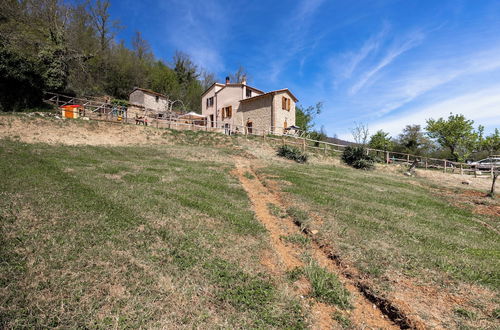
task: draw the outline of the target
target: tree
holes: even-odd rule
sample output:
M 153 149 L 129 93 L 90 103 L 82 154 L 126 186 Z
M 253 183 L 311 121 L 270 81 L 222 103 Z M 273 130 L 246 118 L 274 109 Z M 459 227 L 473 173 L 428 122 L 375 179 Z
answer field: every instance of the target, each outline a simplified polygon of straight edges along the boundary
M 436 120 L 432 119 L 428 119 L 426 128 L 428 136 L 436 141 L 441 146 L 450 150 L 452 159 L 455 161 L 464 161 L 477 147 L 479 139 L 478 133 L 474 131 L 472 120 L 468 120 L 462 115 L 456 115 L 450 114 L 447 120 L 442 118 Z
M 383 130 L 378 130 L 375 134 L 371 136 L 369 143 L 370 148 L 381 150 L 388 151 L 392 150 L 393 144 L 391 137 L 389 137 L 389 133 L 384 132 Z
M 151 47 L 147 41 L 146 40 L 142 38 L 142 35 L 140 31 L 136 31 L 132 39 L 132 48 L 136 55 L 139 61 L 151 60 L 153 56 L 151 51 Z
M 399 136 L 396 143 L 396 150 L 417 155 L 421 155 L 429 152 L 432 148 L 432 142 L 425 137 L 424 133 L 421 129 L 421 125 L 407 125 Z
M 496 128 L 494 132 L 490 135 L 481 140 L 481 150 L 483 150 L 487 151 L 490 155 L 496 152 L 500 151 L 500 132 L 498 128 Z
M 98 35 L 101 53 L 107 50 L 109 45 L 110 40 L 114 37 L 113 30 L 117 28 L 118 22 L 111 20 L 109 12 L 110 2 L 109 0 L 96 0 L 95 3 L 89 2 L 89 12 L 93 19 L 94 25 Z
M 369 132 L 368 126 L 362 123 L 356 123 L 355 121 L 355 127 L 351 129 L 351 132 L 353 136 L 355 143 L 365 146 L 366 145 L 368 140 Z
M 244 67 L 240 65 L 238 69 L 234 74 L 230 74 L 229 77 L 230 77 L 230 81 L 234 83 L 242 83 L 243 81 L 248 79 L 248 75 L 245 68 Z
M 188 55 L 180 51 L 176 51 L 174 58 L 174 70 L 177 76 L 180 85 L 187 88 L 187 85 L 198 78 L 197 67 L 192 61 Z
M 314 126 L 313 119 L 322 112 L 323 106 L 323 102 L 319 102 L 314 106 L 308 106 L 306 109 L 299 104 L 296 105 L 296 118 L 295 122 L 297 126 L 301 129 L 306 132 L 310 132 Z

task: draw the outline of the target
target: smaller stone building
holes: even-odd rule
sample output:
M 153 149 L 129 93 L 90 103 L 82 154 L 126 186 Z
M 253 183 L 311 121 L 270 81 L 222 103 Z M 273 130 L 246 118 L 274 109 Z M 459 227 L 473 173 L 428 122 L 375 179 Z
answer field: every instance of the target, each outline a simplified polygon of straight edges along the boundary
M 206 116 L 208 126 L 221 128 L 228 132 L 241 132 L 244 130 L 251 134 L 261 134 L 265 132 L 277 134 L 282 134 L 287 127 L 295 125 L 295 105 L 298 100 L 288 89 L 283 89 L 272 91 L 267 93 L 253 87 L 247 85 L 245 80 L 241 83 L 230 83 L 229 78 L 226 78 L 226 84 L 215 83 L 206 90 L 202 95 L 202 115 Z
M 130 117 L 136 114 L 140 116 L 145 115 L 149 115 L 153 114 L 164 113 L 168 111 L 168 96 L 147 89 L 139 88 L 135 88 L 129 95 L 129 99 L 128 116 Z

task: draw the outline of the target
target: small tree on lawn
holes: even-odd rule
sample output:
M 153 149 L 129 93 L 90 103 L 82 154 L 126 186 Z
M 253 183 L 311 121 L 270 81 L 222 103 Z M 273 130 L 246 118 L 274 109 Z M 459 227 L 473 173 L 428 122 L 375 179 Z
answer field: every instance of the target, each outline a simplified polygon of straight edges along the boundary
M 369 147 L 375 149 L 377 149 L 387 151 L 392 150 L 393 144 L 391 138 L 388 133 L 387 133 L 382 130 L 378 130 L 375 134 L 371 136 L 369 143 Z
M 475 149 L 477 147 L 479 138 L 478 133 L 474 131 L 472 120 L 468 120 L 462 115 L 455 115 L 451 114 L 447 119 L 440 118 L 437 120 L 431 119 L 427 120 L 427 126 L 426 128 L 428 136 L 433 139 L 444 148 L 448 148 L 450 151 L 454 161 L 464 161 Z

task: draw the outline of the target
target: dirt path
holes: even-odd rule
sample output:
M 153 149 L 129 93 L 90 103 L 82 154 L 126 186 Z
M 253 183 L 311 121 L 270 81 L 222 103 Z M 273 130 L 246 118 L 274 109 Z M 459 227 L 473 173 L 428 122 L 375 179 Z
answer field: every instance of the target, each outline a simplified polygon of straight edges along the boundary
M 269 233 L 272 246 L 277 258 L 273 259 L 268 256 L 263 257 L 263 265 L 267 267 L 269 272 L 275 276 L 283 276 L 284 272 L 278 270 L 291 270 L 305 265 L 300 256 L 307 252 L 311 255 L 318 265 L 337 275 L 343 284 L 351 293 L 353 309 L 349 311 L 342 311 L 350 320 L 355 328 L 382 329 L 395 329 L 400 328 L 394 323 L 363 295 L 352 281 L 344 276 L 334 261 L 329 258 L 322 249 L 313 242 L 307 247 L 303 248 L 283 242 L 282 237 L 292 234 L 304 235 L 289 217 L 279 217 L 271 213 L 269 205 L 273 204 L 278 207 L 284 208 L 278 197 L 265 187 L 255 174 L 250 161 L 242 159 L 236 159 L 236 168 L 235 173 L 252 202 L 252 206 L 258 220 L 265 226 Z M 333 306 L 316 301 L 311 298 L 307 298 L 306 302 L 311 308 L 312 326 L 316 329 L 323 329 L 340 328 L 341 326 L 332 319 L 332 315 L 340 310 Z M 307 280 L 301 279 L 295 286 L 295 294 L 307 296 L 310 285 Z

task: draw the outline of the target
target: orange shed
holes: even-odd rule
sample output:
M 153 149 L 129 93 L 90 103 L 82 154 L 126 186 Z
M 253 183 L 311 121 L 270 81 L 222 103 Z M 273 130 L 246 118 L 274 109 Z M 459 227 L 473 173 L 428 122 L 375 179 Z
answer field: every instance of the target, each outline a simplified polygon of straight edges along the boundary
M 83 107 L 80 105 L 65 105 L 60 107 L 62 113 L 62 117 L 65 118 L 78 118 L 79 116 L 79 110 Z

